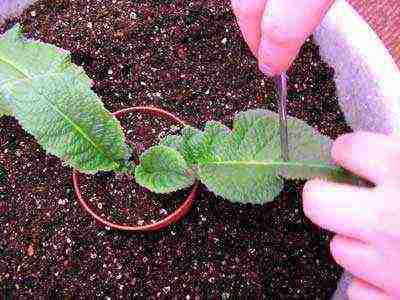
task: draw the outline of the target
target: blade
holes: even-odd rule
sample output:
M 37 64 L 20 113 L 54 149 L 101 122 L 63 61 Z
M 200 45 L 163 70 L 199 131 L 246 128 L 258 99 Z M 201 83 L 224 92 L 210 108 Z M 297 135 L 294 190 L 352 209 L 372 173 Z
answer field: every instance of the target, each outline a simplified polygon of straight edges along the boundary
M 279 110 L 280 130 L 281 150 L 282 158 L 285 162 L 289 160 L 289 147 L 288 140 L 287 117 L 287 77 L 286 73 L 282 73 L 281 75 L 273 77 L 277 86 L 279 98 Z

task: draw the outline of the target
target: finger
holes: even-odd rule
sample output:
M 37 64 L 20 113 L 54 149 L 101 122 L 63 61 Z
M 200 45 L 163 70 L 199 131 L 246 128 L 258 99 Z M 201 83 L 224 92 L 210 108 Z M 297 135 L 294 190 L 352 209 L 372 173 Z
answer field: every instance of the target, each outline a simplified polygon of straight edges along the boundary
M 264 12 L 261 25 L 261 40 L 258 53 L 260 69 L 267 75 L 277 75 L 288 69 L 289 65 L 294 59 L 303 43 L 321 21 L 326 12 L 335 0 L 268 0 Z
M 253 54 L 257 57 L 257 52 L 259 45 L 261 34 L 260 22 L 265 8 L 266 0 L 232 0 L 232 6 L 242 33 Z
M 354 279 L 352 283 L 348 286 L 347 294 L 349 298 L 349 300 L 366 300 L 364 299 L 373 300 L 394 300 L 394 299 L 390 297 L 382 291 L 379 289 L 370 285 L 359 279 Z
M 327 182 L 319 180 L 312 180 L 307 182 L 303 190 L 303 209 L 306 216 L 313 222 L 323 228 L 343 235 L 362 240 L 373 240 L 376 236 L 375 230 L 376 218 L 376 199 L 375 190 L 353 186 Z
M 392 182 L 400 185 L 400 139 L 388 136 L 365 132 L 358 132 L 344 135 L 338 138 L 334 143 L 332 150 L 332 156 L 334 160 L 345 168 L 374 183 L 379 184 Z
M 398 289 L 398 278 L 393 274 L 397 274 L 400 267 L 400 255 L 389 249 L 383 251 L 372 244 L 368 244 L 357 240 L 338 235 L 333 238 L 330 246 L 332 255 L 336 262 L 356 277 L 361 279 L 392 294 Z

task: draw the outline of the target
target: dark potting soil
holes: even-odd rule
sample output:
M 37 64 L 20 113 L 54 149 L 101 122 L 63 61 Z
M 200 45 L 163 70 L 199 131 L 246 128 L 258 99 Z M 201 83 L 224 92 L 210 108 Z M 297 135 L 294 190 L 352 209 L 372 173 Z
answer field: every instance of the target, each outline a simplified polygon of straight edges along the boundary
M 302 213 L 301 192 L 304 182 L 287 181 L 283 192 L 274 202 L 261 206 L 233 204 L 202 189 L 195 206 L 184 220 L 158 233 L 138 234 L 111 231 L 98 225 L 79 205 L 73 190 L 70 169 L 64 167 L 57 158 L 45 154 L 32 137 L 24 132 L 14 118 L 2 117 L 0 121 L 0 163 L 4 168 L 0 173 L 0 288 L 4 296 L 47 297 L 55 296 L 98 297 L 110 299 L 127 297 L 193 299 L 207 298 L 329 299 L 341 274 L 341 268 L 335 264 L 329 253 L 330 234 L 314 226 Z M 125 0 L 101 1 L 47 0 L 30 7 L 20 19 L 28 36 L 55 44 L 72 52 L 74 62 L 83 66 L 94 82 L 93 88 L 110 111 L 137 105 L 153 105 L 169 110 L 191 124 L 200 127 L 208 120 L 219 120 L 229 125 L 235 112 L 262 106 L 276 111 L 277 97 L 274 84 L 257 70 L 257 63 L 243 40 L 230 7 L 228 0 L 204 1 L 131 1 Z M 338 105 L 333 78 L 334 70 L 321 60 L 317 46 L 309 39 L 289 71 L 289 113 L 305 121 L 332 138 L 349 131 Z M 129 187 L 130 177 L 103 173 L 88 178 L 86 192 L 97 210 L 127 222 L 148 221 L 163 215 L 177 205 L 175 194 L 162 197 L 148 194 L 136 186 Z M 156 141 L 159 134 L 169 127 L 158 120 L 133 116 L 127 122 L 128 136 L 140 151 Z M 148 208 L 149 215 L 144 215 L 143 205 Z

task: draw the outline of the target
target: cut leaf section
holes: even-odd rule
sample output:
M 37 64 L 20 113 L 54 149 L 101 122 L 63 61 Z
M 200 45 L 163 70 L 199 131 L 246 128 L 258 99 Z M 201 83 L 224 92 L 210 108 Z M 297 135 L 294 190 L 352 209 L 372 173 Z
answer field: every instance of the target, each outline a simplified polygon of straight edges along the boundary
M 35 137 L 43 148 L 50 153 L 59 157 L 69 165 L 82 172 L 89 173 L 95 173 L 99 171 L 127 171 L 129 167 L 127 162 L 130 156 L 119 121 L 107 111 L 101 101 L 91 89 L 91 81 L 80 67 L 71 64 L 69 53 L 56 47 L 39 42 L 25 40 L 22 35 L 17 25 L 0 40 L 0 98 L 4 100 L 24 129 Z
M 135 169 L 135 180 L 141 185 L 156 193 L 168 193 L 188 187 L 194 183 L 195 179 L 191 173 L 187 163 L 182 156 L 177 150 L 164 146 L 156 146 L 151 148 L 140 157 L 141 164 Z

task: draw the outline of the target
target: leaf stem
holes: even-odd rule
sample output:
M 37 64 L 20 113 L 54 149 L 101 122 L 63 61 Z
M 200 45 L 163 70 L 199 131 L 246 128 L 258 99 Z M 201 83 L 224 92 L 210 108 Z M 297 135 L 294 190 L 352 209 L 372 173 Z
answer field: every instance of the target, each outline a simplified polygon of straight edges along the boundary
M 133 162 L 136 166 L 140 164 L 140 155 L 138 150 L 135 144 L 132 140 L 126 138 L 126 142 L 130 147 L 131 145 L 132 153 L 132 158 Z

